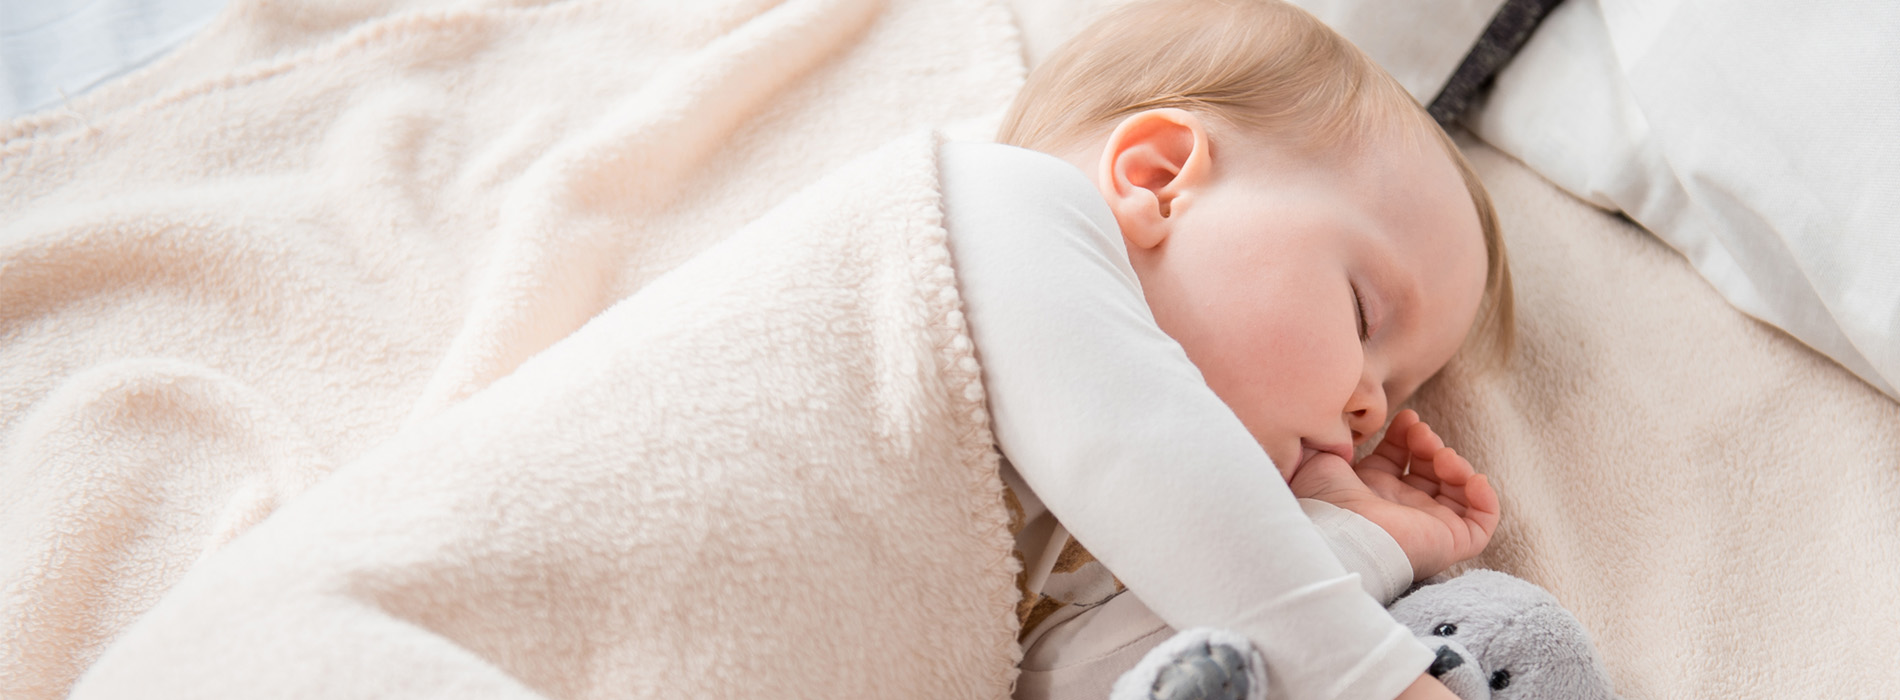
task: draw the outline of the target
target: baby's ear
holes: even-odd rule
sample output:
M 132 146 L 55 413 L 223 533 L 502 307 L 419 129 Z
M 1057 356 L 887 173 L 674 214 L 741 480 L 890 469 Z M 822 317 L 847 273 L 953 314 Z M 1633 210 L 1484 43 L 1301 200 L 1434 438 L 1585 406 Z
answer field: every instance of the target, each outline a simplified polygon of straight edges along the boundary
M 1098 183 L 1130 245 L 1149 249 L 1161 244 L 1171 232 L 1170 220 L 1187 194 L 1211 172 L 1207 131 L 1198 116 L 1184 110 L 1169 108 L 1139 112 L 1124 119 L 1111 134 L 1105 147 Z

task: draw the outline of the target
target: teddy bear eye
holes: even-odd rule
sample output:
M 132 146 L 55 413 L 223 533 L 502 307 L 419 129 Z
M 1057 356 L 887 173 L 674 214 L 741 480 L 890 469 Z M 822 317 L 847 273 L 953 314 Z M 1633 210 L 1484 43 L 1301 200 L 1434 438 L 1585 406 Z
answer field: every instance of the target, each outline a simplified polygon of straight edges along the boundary
M 1432 634 L 1436 636 L 1447 637 L 1456 634 L 1457 630 L 1457 625 L 1450 623 L 1442 623 L 1433 628 Z
M 1509 686 L 1511 679 L 1511 675 L 1508 670 L 1499 670 L 1492 675 L 1489 682 L 1490 688 L 1495 691 L 1503 689 Z

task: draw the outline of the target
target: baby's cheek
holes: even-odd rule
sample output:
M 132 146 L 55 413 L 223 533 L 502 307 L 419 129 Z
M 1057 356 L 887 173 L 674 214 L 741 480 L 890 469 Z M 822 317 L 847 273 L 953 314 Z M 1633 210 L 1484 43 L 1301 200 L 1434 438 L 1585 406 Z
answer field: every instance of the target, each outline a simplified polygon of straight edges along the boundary
M 1321 413 L 1334 418 L 1342 409 L 1359 383 L 1363 368 L 1363 349 L 1356 341 L 1349 343 L 1329 342 L 1326 338 L 1309 336 L 1302 342 L 1280 342 L 1273 353 L 1265 379 L 1277 399 L 1306 413 Z

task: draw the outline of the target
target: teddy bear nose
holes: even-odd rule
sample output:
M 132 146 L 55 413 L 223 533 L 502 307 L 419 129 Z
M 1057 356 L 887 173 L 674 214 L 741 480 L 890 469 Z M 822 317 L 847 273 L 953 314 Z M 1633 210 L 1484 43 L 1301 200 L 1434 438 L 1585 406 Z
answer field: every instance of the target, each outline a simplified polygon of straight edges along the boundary
M 1438 677 L 1462 665 L 1464 661 L 1463 657 L 1448 646 L 1439 646 L 1434 660 L 1428 669 L 1428 673 L 1434 677 Z

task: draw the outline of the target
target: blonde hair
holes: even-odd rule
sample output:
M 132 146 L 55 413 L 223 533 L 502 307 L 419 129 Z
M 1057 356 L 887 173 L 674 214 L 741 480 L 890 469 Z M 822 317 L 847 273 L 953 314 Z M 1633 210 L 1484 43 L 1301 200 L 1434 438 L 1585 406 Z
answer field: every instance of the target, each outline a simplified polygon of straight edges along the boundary
M 1411 124 L 1433 134 L 1459 170 L 1476 208 L 1487 252 L 1487 278 L 1475 333 L 1489 340 L 1496 358 L 1507 357 L 1514 340 L 1514 300 L 1498 217 L 1481 181 L 1452 140 L 1405 89 L 1360 50 L 1304 10 L 1279 0 L 1151 0 L 1118 7 L 1064 44 L 1031 74 L 1008 114 L 997 138 L 1003 143 L 1050 152 L 1060 151 L 1132 114 L 1157 108 L 1178 108 L 1202 114 L 1250 133 L 1274 135 L 1284 141 L 1320 150 Z

